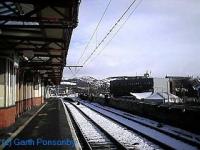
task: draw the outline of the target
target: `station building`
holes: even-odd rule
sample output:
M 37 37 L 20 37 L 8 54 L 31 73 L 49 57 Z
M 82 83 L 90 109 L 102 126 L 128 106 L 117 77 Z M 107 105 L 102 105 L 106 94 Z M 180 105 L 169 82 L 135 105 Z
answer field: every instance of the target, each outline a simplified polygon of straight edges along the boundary
M 18 117 L 35 106 L 38 106 L 44 103 L 44 99 L 48 94 L 48 87 L 54 85 L 59 85 L 62 79 L 63 70 L 66 64 L 66 59 L 73 29 L 77 26 L 78 20 L 78 11 L 80 0 L 59 0 L 55 1 L 41 0 L 18 0 L 14 1 L 8 0 L 0 1 L 0 128 L 8 127 L 14 123 Z
M 17 65 L 13 65 L 15 64 L 14 60 L 10 57 L 4 57 L 4 59 L 1 55 L 0 60 L 1 67 L 0 70 L 0 128 L 6 127 L 9 126 L 14 123 L 16 118 L 18 117 L 26 111 L 30 109 L 34 106 L 38 106 L 44 103 L 45 90 L 45 86 L 43 81 L 41 80 L 41 76 L 32 72 L 28 71 L 20 70 Z

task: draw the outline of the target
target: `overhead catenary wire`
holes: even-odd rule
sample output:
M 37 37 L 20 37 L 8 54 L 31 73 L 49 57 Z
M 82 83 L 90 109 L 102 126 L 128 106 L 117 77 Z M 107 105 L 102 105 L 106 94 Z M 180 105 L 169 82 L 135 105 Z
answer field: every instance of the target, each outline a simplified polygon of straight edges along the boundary
M 125 16 L 135 3 L 137 1 L 135 0 L 134 0 L 125 11 L 121 16 L 111 28 L 109 31 L 100 42 L 92 52 L 86 59 L 83 63 L 82 66 L 83 66 L 87 63 L 97 50 L 104 42 L 113 31 L 115 28 Z M 80 70 L 82 69 L 80 69 L 76 71 L 76 75 Z M 132 14 L 134 12 L 133 10 Z
M 105 51 L 105 49 L 115 37 L 118 33 L 123 27 L 129 19 L 139 6 L 142 2 L 144 0 L 140 0 L 140 1 L 136 6 L 131 12 L 123 23 L 114 34 L 110 39 L 104 46 L 97 54 L 93 59 L 90 59 L 90 60 L 85 66 L 89 64 L 89 63 L 93 61 L 101 54 L 104 49 Z
M 77 62 L 77 66 L 79 64 L 81 59 L 85 53 L 89 45 L 92 40 L 100 25 L 104 17 L 105 16 L 108 9 L 110 5 L 112 0 L 109 0 L 109 1 L 100 19 L 93 33 L 85 47 L 83 52 L 79 58 Z
M 102 44 L 107 38 L 118 24 L 124 17 L 126 14 L 136 1 L 137 0 L 134 0 L 131 4 L 122 15 L 112 27 L 106 35 L 97 46 L 92 52 L 87 59 L 83 62 L 83 67 L 85 64 L 92 56 L 96 51 Z

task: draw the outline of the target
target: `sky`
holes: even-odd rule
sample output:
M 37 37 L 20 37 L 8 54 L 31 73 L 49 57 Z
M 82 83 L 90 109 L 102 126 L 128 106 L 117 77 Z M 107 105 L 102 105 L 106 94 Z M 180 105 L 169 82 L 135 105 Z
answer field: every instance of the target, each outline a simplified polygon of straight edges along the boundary
M 80 69 L 76 76 L 92 76 L 98 79 L 114 76 L 128 76 L 143 75 L 146 71 L 151 72 L 151 76 L 156 77 L 165 77 L 166 75 L 183 76 L 200 76 L 200 4 L 200 0 L 136 0 L 136 2 L 130 10 L 102 44 L 96 51 L 89 61 Z M 90 43 L 83 56 L 77 64 L 103 13 L 109 1 L 110 0 L 82 0 L 79 11 L 79 20 L 78 27 L 74 29 L 67 57 L 67 65 L 82 65 L 91 53 L 101 41 L 133 1 L 134 0 L 112 0 L 104 17 L 93 39 Z M 74 77 L 75 69 L 71 69 L 65 68 L 63 77 L 70 78 Z M 135 11 L 121 28 L 114 38 L 112 39 L 113 36 L 123 23 L 131 12 L 138 5 Z M 102 49 L 111 38 L 112 40 L 106 48 Z

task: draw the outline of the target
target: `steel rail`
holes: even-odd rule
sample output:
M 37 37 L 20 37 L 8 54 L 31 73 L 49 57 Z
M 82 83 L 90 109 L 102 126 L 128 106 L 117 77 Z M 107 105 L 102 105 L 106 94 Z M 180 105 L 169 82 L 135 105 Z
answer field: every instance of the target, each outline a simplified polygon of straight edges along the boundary
M 159 141 L 155 139 L 149 135 L 147 135 L 126 125 L 118 121 L 117 121 L 111 117 L 107 116 L 104 114 L 98 111 L 93 108 L 89 107 L 83 103 L 80 104 L 82 104 L 88 108 L 89 108 L 105 117 L 106 118 L 110 119 L 119 124 L 140 135 L 151 141 L 156 144 L 157 144 L 165 149 L 173 149 L 172 147 L 168 145 L 163 142 Z M 146 127 L 157 131 L 173 138 L 177 140 L 179 140 L 183 142 L 188 144 L 189 145 L 194 146 L 200 148 L 200 147 L 199 143 L 194 142 L 186 139 L 184 139 L 181 137 L 176 136 L 170 133 L 165 132 L 167 131 L 162 131 L 156 128 L 154 129 L 153 127 L 143 123 L 143 125 L 140 121 L 140 124 Z M 139 123 L 139 121 L 137 122 L 133 120 L 127 118 L 127 117 L 123 117 L 129 120 L 133 121 L 137 123 Z M 119 114 L 117 114 L 117 115 L 121 116 Z M 114 113 L 112 114 L 116 114 L 117 113 Z
M 101 109 L 109 112 L 124 118 L 132 121 L 147 127 L 155 130 L 165 134 L 172 137 L 173 138 L 178 139 L 176 140 L 184 141 L 184 142 L 189 144 L 192 145 L 197 146 L 200 150 L 200 144 L 198 142 L 192 141 L 183 137 L 175 135 L 175 134 L 165 131 L 156 127 L 152 126 L 148 124 L 146 124 L 140 121 L 136 120 L 132 118 L 130 118 L 124 115 L 122 115 L 113 111 L 109 110 L 105 108 L 103 108 L 99 106 L 97 106 L 93 104 L 90 104 Z M 83 103 L 82 101 L 81 104 L 82 104 L 87 107 L 88 107 L 88 106 Z M 91 110 L 92 108 L 89 107 Z M 93 110 L 95 110 L 94 108 Z
M 79 108 L 74 104 L 70 102 L 67 103 L 69 103 L 75 107 L 80 113 L 83 117 L 84 117 L 89 121 L 96 127 L 105 135 L 106 135 L 106 136 L 117 148 L 118 149 L 123 150 L 127 150 L 127 148 L 118 141 L 106 131 L 99 125 L 95 122 L 89 117 Z M 87 139 L 86 139 L 81 131 L 79 126 L 76 122 L 75 120 L 76 126 L 78 126 L 79 130 L 78 128 L 79 132 L 81 132 L 82 136 L 83 139 L 84 137 L 84 141 L 86 142 L 86 144 L 88 147 L 89 148 L 92 150 L 92 147 L 88 141 L 87 143 Z M 67 106 L 66 103 L 65 105 L 69 111 L 71 114 L 71 112 Z M 74 118 L 73 119 L 74 121 Z

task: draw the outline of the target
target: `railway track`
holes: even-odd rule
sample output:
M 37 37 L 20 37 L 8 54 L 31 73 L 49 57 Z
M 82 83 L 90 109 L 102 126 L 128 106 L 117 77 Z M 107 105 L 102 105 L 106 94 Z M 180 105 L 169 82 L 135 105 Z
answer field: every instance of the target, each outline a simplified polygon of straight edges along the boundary
M 81 139 L 83 140 L 84 144 L 84 149 L 121 149 L 119 150 L 128 149 L 160 149 L 162 148 L 140 137 L 131 131 L 117 123 L 109 119 L 104 117 L 98 113 L 93 111 L 90 109 L 82 105 L 77 105 L 73 103 L 69 102 L 65 102 L 65 105 L 79 133 L 79 137 L 81 134 Z
M 102 106 L 98 106 L 94 105 L 94 107 L 91 107 L 89 106 L 93 104 L 89 104 L 82 102 L 81 103 L 81 104 L 106 117 L 126 127 L 131 130 L 133 130 L 139 134 L 145 137 L 153 142 L 157 143 L 163 147 L 163 148 L 167 148 L 164 146 L 167 146 L 172 149 L 200 149 L 200 144 L 198 140 L 180 136 L 177 134 L 160 129 L 154 126 L 149 124 L 145 124 L 144 122 L 136 120 L 136 119 L 127 115 L 122 115 Z M 97 109 L 93 108 L 96 107 Z
M 127 148 L 122 145 L 97 124 L 92 120 L 84 113 L 80 110 L 74 105 L 70 103 L 65 103 L 65 105 L 67 108 L 68 112 L 69 112 L 72 119 L 76 125 L 76 130 L 77 128 L 80 136 L 81 134 L 81 139 L 84 143 L 83 142 L 84 147 L 83 149 L 95 150 L 100 149 L 108 149 L 115 150 L 119 149 L 126 150 Z
M 183 141 L 192 145 L 194 145 L 200 148 L 200 139 L 199 141 L 200 136 L 194 135 L 194 137 L 188 134 L 194 134 L 192 133 L 182 133 L 185 132 L 187 131 L 177 130 L 177 128 L 172 127 L 174 128 L 168 129 L 168 130 L 162 127 L 162 125 L 161 123 L 161 127 L 159 127 L 159 123 L 151 120 L 149 123 L 148 123 L 142 120 L 146 120 L 144 119 L 131 114 L 125 113 L 119 110 L 115 111 L 114 110 L 109 108 L 110 107 L 105 107 L 100 105 L 96 105 L 91 103 L 86 103 L 82 102 L 82 104 L 88 107 L 89 107 L 94 110 L 99 112 L 99 111 L 95 109 L 90 107 L 91 106 L 93 106 L 97 108 L 113 114 L 117 115 L 121 117 L 132 121 L 147 127 L 153 129 L 170 136 L 179 140 Z

